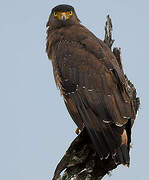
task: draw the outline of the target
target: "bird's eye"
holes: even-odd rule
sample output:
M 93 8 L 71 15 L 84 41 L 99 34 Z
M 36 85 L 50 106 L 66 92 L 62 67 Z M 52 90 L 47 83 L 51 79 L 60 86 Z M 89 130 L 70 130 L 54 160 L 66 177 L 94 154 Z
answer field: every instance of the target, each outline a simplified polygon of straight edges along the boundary
M 70 11 L 69 14 L 72 15 L 72 11 Z
M 54 16 L 57 16 L 57 12 L 54 12 Z

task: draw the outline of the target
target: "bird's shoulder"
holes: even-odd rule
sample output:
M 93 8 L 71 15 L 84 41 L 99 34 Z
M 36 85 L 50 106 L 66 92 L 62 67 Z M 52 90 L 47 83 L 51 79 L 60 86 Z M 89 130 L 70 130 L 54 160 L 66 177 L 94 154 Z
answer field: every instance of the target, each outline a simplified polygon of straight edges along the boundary
M 67 28 L 67 26 L 51 31 L 51 33 L 49 36 L 50 45 L 47 45 L 47 52 L 50 52 L 50 47 L 53 46 L 53 54 L 57 54 L 57 59 L 59 54 L 60 59 L 65 56 L 64 55 L 72 53 L 75 58 L 75 61 L 72 61 L 72 54 L 70 59 L 69 55 L 69 62 L 74 63 L 80 62 L 80 60 L 84 59 L 87 55 L 92 57 L 88 62 L 93 64 L 92 60 L 96 61 L 95 65 L 98 67 L 101 67 L 101 63 L 104 67 L 103 69 L 108 71 L 114 78 L 121 87 L 124 87 L 126 82 L 124 74 L 117 61 L 116 58 L 110 49 L 103 41 L 98 38 L 90 31 L 87 28 L 80 24 L 75 24 L 77 25 L 68 26 Z M 80 54 L 80 49 L 82 50 Z
M 119 65 L 114 55 L 110 49 L 103 41 L 98 38 L 89 30 L 84 26 L 80 24 L 74 24 L 76 25 L 68 26 L 57 29 L 51 33 L 51 38 L 48 38 L 53 42 L 53 46 L 56 42 L 57 45 L 59 42 L 63 42 L 63 44 L 65 44 L 69 42 L 70 46 L 72 44 L 74 44 L 79 47 L 77 48 L 81 48 L 83 47 L 85 51 L 92 54 L 99 60 L 104 60 L 106 66 L 109 66 L 109 69 L 112 69 L 113 66 L 115 66 L 119 67 Z M 79 45 L 81 46 L 78 46 Z
M 63 46 L 65 45 L 71 49 L 73 50 L 74 47 L 78 49 L 78 50 L 83 48 L 84 52 L 83 55 L 90 54 L 94 56 L 97 61 L 96 62 L 98 65 L 103 64 L 106 70 L 112 72 L 116 78 L 121 84 L 125 84 L 125 78 L 121 68 L 120 67 L 116 59 L 116 58 L 111 50 L 103 41 L 98 38 L 89 30 L 84 26 L 80 24 L 75 24 L 77 25 L 74 25 L 67 27 L 60 28 L 58 31 L 56 31 L 57 40 L 55 41 L 56 43 L 64 41 L 63 42 Z M 75 51 L 75 53 L 78 53 L 80 51 Z

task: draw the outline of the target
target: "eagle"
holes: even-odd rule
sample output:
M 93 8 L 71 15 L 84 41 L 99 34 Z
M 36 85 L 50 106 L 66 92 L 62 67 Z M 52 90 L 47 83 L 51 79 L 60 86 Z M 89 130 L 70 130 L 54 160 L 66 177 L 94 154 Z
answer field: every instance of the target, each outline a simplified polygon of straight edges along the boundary
M 129 86 L 123 71 L 110 48 L 106 44 L 80 23 L 80 21 L 73 7 L 69 5 L 63 4 L 55 7 L 52 10 L 47 23 L 47 37 L 46 50 L 48 57 L 52 62 L 54 78 L 63 98 L 69 113 L 80 131 L 85 129 L 92 143 L 93 147 L 101 160 L 106 159 L 110 156 L 114 159 L 115 163 L 118 163 L 129 166 L 130 158 L 129 154 L 131 138 L 131 129 L 135 119 L 136 115 L 132 100 L 129 93 Z

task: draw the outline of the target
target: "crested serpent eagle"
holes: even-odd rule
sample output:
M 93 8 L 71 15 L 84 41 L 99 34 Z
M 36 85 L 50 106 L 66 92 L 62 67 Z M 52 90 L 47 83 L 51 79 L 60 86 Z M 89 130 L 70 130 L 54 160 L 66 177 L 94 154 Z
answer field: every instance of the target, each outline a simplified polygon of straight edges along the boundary
M 67 108 L 72 118 L 80 130 L 86 129 L 93 146 L 101 160 L 106 159 L 110 156 L 112 156 L 116 163 L 120 163 L 125 165 L 129 165 L 130 158 L 129 157 L 129 151 L 131 139 L 131 128 L 134 122 L 136 113 L 134 109 L 128 92 L 129 90 L 127 82 L 124 74 L 117 61 L 115 56 L 109 48 L 103 41 L 99 39 L 91 32 L 87 28 L 80 24 L 80 22 L 73 7 L 69 5 L 59 5 L 52 9 L 47 25 L 47 38 L 46 51 L 48 56 L 52 61 L 54 75 L 56 83 L 64 99 Z

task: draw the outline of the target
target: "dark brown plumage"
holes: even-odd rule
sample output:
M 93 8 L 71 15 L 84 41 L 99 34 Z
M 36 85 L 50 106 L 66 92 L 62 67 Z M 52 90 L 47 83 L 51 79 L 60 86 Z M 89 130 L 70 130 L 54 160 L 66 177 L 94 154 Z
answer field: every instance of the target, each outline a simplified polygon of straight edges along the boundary
M 133 108 L 132 102 L 128 92 L 129 88 L 123 72 L 114 55 L 104 42 L 99 39 L 85 27 L 81 25 L 79 20 L 74 10 L 74 8 L 68 5 L 61 5 L 54 8 L 52 11 L 47 24 L 47 45 L 46 50 L 49 58 L 52 59 L 53 70 L 56 83 L 60 90 L 65 102 L 67 108 L 72 118 L 81 131 L 85 127 L 98 154 L 101 159 L 106 158 L 110 155 L 114 158 L 116 163 L 129 164 L 129 149 L 131 138 L 131 128 L 134 121 L 136 112 Z

